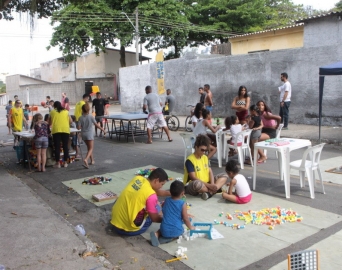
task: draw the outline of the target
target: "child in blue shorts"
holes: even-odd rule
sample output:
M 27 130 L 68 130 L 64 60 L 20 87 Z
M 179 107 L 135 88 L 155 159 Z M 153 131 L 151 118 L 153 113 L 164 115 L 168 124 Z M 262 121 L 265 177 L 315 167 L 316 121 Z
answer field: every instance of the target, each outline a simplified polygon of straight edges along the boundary
M 187 206 L 184 200 L 182 200 L 185 192 L 184 184 L 180 181 L 175 180 L 171 185 L 170 188 L 171 197 L 167 197 L 162 207 L 163 217 L 160 228 L 157 232 L 150 232 L 151 240 L 151 244 L 154 246 L 159 246 L 159 244 L 166 243 L 171 241 L 177 238 L 182 235 L 184 231 L 183 226 L 183 221 L 189 229 L 196 229 L 191 225 L 187 211 Z

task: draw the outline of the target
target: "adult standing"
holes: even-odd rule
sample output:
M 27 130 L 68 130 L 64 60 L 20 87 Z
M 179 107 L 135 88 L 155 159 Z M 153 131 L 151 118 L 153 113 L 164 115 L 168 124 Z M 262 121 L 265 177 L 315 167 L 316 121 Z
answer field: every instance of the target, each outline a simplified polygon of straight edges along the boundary
M 62 98 L 61 103 L 62 107 L 66 109 L 68 112 L 70 109 L 69 98 L 67 96 L 65 92 L 62 93 Z
M 118 234 L 132 236 L 144 233 L 153 222 L 161 223 L 162 217 L 158 210 L 158 194 L 162 196 L 170 196 L 170 193 L 165 191 L 163 194 L 161 189 L 168 179 L 166 172 L 161 168 L 157 168 L 153 170 L 148 178 L 141 176 L 136 176 L 132 179 L 121 193 L 119 197 L 114 204 L 112 210 L 112 217 L 110 222 L 113 226 L 114 229 Z
M 93 100 L 92 105 L 92 113 L 96 112 L 95 113 L 95 117 L 96 123 L 99 123 L 101 127 L 102 128 L 103 128 L 103 124 L 102 121 L 104 116 L 105 108 L 105 101 L 102 97 L 101 93 L 99 92 L 96 93 L 96 98 Z M 97 128 L 95 124 L 95 136 L 98 136 L 97 133 Z M 102 136 L 102 132 L 101 130 L 99 135 L 101 138 Z
M 165 109 L 164 113 L 165 115 L 169 115 L 173 113 L 172 112 L 174 108 L 176 103 L 176 100 L 175 97 L 170 93 L 173 92 L 169 89 L 167 89 L 167 94 L 165 102 Z M 167 111 L 166 109 L 167 107 Z
M 204 90 L 206 94 L 205 101 L 204 99 L 204 104 L 207 110 L 211 112 L 212 114 L 213 104 L 213 98 L 212 93 L 210 89 L 210 85 L 209 84 L 205 84 L 204 86 Z
M 288 130 L 289 110 L 289 109 L 291 102 L 291 94 L 292 90 L 290 82 L 288 80 L 288 74 L 286 73 L 281 73 L 281 81 L 285 83 L 282 86 L 278 87 L 280 100 L 280 109 L 279 114 L 281 118 L 281 123 L 285 124 L 284 125 L 283 130 Z
M 247 89 L 244 85 L 240 86 L 238 92 L 238 96 L 235 97 L 231 105 L 231 109 L 236 110 L 236 116 L 238 117 L 240 124 L 244 125 L 245 123 L 246 125 L 246 118 L 248 114 L 248 110 L 250 105 L 250 98 L 248 95 Z
M 212 170 L 209 166 L 209 162 L 208 158 L 204 153 L 208 151 L 209 147 L 209 139 L 204 135 L 200 135 L 196 137 L 195 146 L 195 152 L 188 157 L 185 163 L 183 183 L 186 185 L 185 189 L 185 193 L 194 196 L 201 194 L 201 198 L 204 200 L 208 199 L 218 192 L 219 189 L 225 184 L 228 179 L 227 175 L 223 173 L 219 174 L 214 177 Z
M 198 91 L 200 95 L 200 99 L 199 103 L 202 103 L 204 105 L 206 94 L 206 93 L 203 88 L 204 87 L 199 87 Z
M 9 118 L 9 126 L 12 130 L 12 132 L 21 132 L 23 128 L 23 124 L 24 122 L 26 126 L 27 124 L 27 120 L 25 119 L 23 110 L 21 104 L 22 104 L 20 100 L 16 99 L 14 106 L 10 109 Z
M 55 151 L 55 158 L 56 164 L 55 162 L 54 168 L 61 168 L 60 161 L 60 145 L 62 141 L 62 145 L 64 156 L 63 155 L 64 161 L 63 167 L 68 167 L 69 152 L 68 145 L 70 133 L 70 124 L 72 120 L 69 115 L 69 112 L 63 107 L 59 101 L 54 101 L 54 109 L 50 113 L 49 124 L 52 128 L 51 132 L 53 136 L 53 139 Z
M 263 124 L 262 133 L 259 139 L 259 141 L 263 141 L 277 137 L 276 136 L 276 131 L 280 123 L 281 119 L 281 117 L 277 115 L 273 115 L 270 108 L 267 105 L 264 101 L 261 100 L 257 102 L 257 108 L 258 106 L 260 116 Z M 263 151 L 260 148 L 258 152 L 260 157 L 259 158 L 257 162 L 259 163 L 263 163 L 267 158 Z
M 146 96 L 144 97 L 143 104 L 143 111 L 146 111 L 148 108 L 149 115 L 148 113 L 147 124 L 147 133 L 148 137 L 147 144 L 152 144 L 152 130 L 155 124 L 156 124 L 166 132 L 168 139 L 169 142 L 173 142 L 170 136 L 170 133 L 163 115 L 162 112 L 162 103 L 159 96 L 157 94 L 153 93 L 152 92 L 152 87 L 150 86 L 146 86 L 145 89 Z

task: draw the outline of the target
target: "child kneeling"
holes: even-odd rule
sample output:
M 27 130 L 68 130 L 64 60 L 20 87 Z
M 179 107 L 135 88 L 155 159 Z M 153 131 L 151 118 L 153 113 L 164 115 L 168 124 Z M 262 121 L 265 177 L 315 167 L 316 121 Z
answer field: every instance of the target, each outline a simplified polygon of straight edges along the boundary
M 226 165 L 225 169 L 228 176 L 231 180 L 227 185 L 222 187 L 223 192 L 222 195 L 223 198 L 232 202 L 240 204 L 244 204 L 250 202 L 252 198 L 252 194 L 248 183 L 246 179 L 242 174 L 238 174 L 239 172 L 238 162 L 235 160 L 229 160 Z M 235 192 L 232 191 L 235 186 Z
M 171 184 L 170 189 L 171 197 L 167 197 L 162 207 L 163 217 L 160 228 L 156 233 L 152 232 L 150 233 L 151 239 L 151 244 L 154 246 L 159 246 L 159 244 L 167 243 L 181 236 L 184 232 L 183 225 L 183 221 L 189 229 L 196 229 L 191 225 L 187 211 L 187 206 L 185 202 L 182 198 L 185 192 L 184 184 L 181 182 L 176 180 Z

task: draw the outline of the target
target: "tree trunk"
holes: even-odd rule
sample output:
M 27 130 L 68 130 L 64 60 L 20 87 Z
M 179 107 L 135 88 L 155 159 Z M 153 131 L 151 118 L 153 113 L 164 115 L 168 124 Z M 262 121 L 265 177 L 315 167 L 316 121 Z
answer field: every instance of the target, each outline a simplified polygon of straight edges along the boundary
M 121 67 L 126 67 L 125 54 L 125 47 L 121 45 L 120 48 L 120 61 Z
M 180 57 L 180 53 L 177 42 L 175 41 L 173 41 L 173 43 L 175 50 L 175 58 L 179 58 Z

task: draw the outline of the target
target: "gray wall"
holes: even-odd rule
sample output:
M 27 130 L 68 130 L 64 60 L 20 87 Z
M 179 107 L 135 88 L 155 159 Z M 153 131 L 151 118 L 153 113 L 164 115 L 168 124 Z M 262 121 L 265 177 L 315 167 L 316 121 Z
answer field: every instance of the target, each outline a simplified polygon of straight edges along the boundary
M 290 111 L 290 122 L 304 124 L 318 124 L 318 97 L 319 67 L 342 59 L 342 48 L 338 45 L 327 46 L 302 48 L 282 50 L 244 55 L 228 56 L 211 59 L 191 59 L 183 58 L 164 62 L 165 76 L 165 88 L 170 88 L 177 101 L 175 110 L 177 115 L 186 115 L 190 111 L 185 105 L 194 104 L 199 101 L 198 87 L 209 84 L 213 93 L 214 105 L 213 116 L 225 117 L 234 113 L 230 108 L 233 99 L 237 92 L 240 85 L 245 85 L 250 92 L 251 90 L 252 104 L 263 98 L 275 114 L 279 112 L 279 96 L 277 87 L 281 85 L 280 73 L 287 72 L 293 89 Z M 141 109 L 145 85 L 151 85 L 156 93 L 156 63 L 146 65 L 129 67 L 120 69 L 120 84 L 122 111 L 136 111 Z M 323 106 L 323 125 L 339 125 L 342 119 L 342 98 L 340 86 L 342 85 L 342 76 L 326 77 L 325 84 Z
M 107 78 L 98 78 L 83 80 L 77 80 L 75 85 L 75 82 L 68 82 L 40 85 L 42 84 L 26 85 L 21 85 L 18 90 L 15 88 L 7 90 L 7 96 L 13 100 L 14 95 L 18 95 L 19 99 L 23 101 L 23 103 L 27 103 L 28 92 L 29 94 L 29 101 L 30 105 L 40 105 L 41 101 L 46 101 L 46 96 L 50 96 L 52 100 L 56 100 L 61 101 L 61 92 L 66 92 L 71 104 L 75 104 L 77 102 L 82 99 L 82 96 L 85 92 L 85 81 L 93 81 L 94 85 L 99 86 L 102 95 L 107 94 L 108 97 L 114 97 L 114 77 L 109 77 Z

